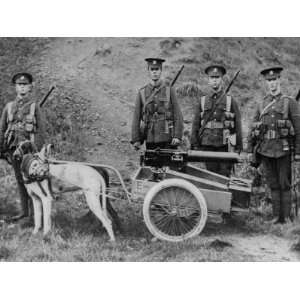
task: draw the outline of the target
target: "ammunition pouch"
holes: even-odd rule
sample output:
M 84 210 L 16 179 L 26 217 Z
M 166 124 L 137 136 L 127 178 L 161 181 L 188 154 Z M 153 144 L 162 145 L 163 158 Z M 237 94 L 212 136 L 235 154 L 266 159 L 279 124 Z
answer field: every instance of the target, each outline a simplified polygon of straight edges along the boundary
M 295 132 L 292 124 L 290 120 L 277 120 L 277 125 L 276 123 L 279 132 L 280 138 L 286 138 L 293 137 L 295 134 Z
M 225 120 L 224 123 L 224 128 L 227 129 L 231 130 L 235 128 L 235 122 L 232 120 Z
M 36 132 L 35 131 L 35 120 L 34 116 L 30 115 L 27 115 L 25 118 L 25 130 L 30 133 Z
M 234 120 L 235 116 L 235 114 L 231 112 L 227 111 L 225 111 L 225 119 L 228 120 Z

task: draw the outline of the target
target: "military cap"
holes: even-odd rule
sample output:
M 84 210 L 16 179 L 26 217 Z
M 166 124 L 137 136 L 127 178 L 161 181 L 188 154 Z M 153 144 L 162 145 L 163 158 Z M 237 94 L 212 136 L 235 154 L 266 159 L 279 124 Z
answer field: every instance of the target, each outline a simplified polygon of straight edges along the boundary
M 148 66 L 156 66 L 161 67 L 163 63 L 164 61 L 165 63 L 165 60 L 160 58 L 146 58 L 145 60 L 148 64 Z
M 225 75 L 226 74 L 226 70 L 224 66 L 215 64 L 209 66 L 205 69 L 205 73 L 209 76 L 216 76 L 221 77 Z
M 23 72 L 24 73 L 18 73 L 13 76 L 12 81 L 13 84 L 20 83 L 27 84 L 31 84 L 33 82 L 33 78 L 31 74 Z
M 269 79 L 276 79 L 280 77 L 280 73 L 282 72 L 283 68 L 279 66 L 275 66 L 277 67 L 271 67 L 264 69 L 260 72 L 264 77 L 264 78 L 268 80 Z

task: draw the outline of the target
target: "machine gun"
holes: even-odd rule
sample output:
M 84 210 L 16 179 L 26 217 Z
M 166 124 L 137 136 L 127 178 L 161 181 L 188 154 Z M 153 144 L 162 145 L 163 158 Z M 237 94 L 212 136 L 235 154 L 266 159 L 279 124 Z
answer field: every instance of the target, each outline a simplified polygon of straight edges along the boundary
M 154 150 L 146 150 L 141 156 L 141 165 L 159 168 L 165 167 L 178 168 L 182 168 L 189 162 L 215 162 L 219 161 L 233 163 L 238 163 L 244 160 L 239 154 L 230 152 L 223 152 L 201 151 L 197 151 L 193 150 L 185 151 L 170 149 L 162 149 L 158 148 Z

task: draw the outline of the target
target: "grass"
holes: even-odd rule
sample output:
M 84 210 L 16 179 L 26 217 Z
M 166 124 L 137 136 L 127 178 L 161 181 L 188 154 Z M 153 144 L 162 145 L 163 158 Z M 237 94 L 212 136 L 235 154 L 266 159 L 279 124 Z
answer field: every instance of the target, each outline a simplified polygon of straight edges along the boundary
M 292 233 L 290 228 L 283 229 L 279 232 L 273 232 L 269 225 L 265 225 L 263 217 L 257 216 L 252 212 L 246 217 L 242 216 L 236 216 L 228 220 L 226 224 L 220 224 L 212 222 L 208 222 L 203 232 L 195 239 L 176 244 L 160 241 L 153 242 L 152 237 L 143 223 L 140 205 L 136 204 L 129 206 L 126 202 L 113 204 L 121 217 L 124 233 L 116 235 L 117 241 L 115 245 L 110 243 L 106 232 L 96 218 L 87 218 L 86 214 L 88 210 L 84 200 L 80 194 L 64 194 L 59 200 L 54 203 L 53 214 L 53 230 L 49 236 L 43 238 L 41 233 L 35 236 L 30 235 L 32 228 L 23 228 L 19 225 L 0 223 L 0 261 L 120 261 L 243 261 L 250 261 L 255 260 L 254 256 L 239 249 L 227 242 L 232 235 L 251 236 L 266 234 L 272 234 L 290 239 L 295 237 L 296 232 Z

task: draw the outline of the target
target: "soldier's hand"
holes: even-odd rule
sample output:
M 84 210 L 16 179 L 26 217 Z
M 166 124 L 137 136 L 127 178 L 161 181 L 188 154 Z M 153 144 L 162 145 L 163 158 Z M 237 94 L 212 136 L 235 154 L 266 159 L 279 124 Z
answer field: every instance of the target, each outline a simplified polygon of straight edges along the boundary
M 171 145 L 176 146 L 180 144 L 180 139 L 177 138 L 173 138 L 171 142 Z
M 139 142 L 135 142 L 133 145 L 133 146 L 136 151 L 140 150 L 141 146 L 141 143 Z
M 295 161 L 300 162 L 300 154 L 295 154 L 295 158 L 294 156 Z

